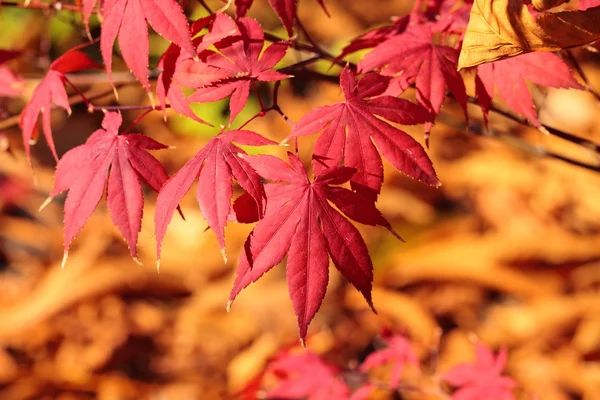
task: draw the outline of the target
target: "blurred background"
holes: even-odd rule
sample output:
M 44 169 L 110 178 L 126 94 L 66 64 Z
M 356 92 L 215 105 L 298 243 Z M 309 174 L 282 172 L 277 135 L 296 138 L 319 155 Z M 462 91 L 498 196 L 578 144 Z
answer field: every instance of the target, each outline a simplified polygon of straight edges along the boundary
M 229 314 L 225 310 L 239 251 L 252 226 L 231 223 L 226 230 L 229 262 L 224 264 L 217 244 L 199 210 L 192 189 L 182 204 L 187 221 L 174 217 L 165 237 L 160 273 L 156 272 L 153 227 L 155 194 L 147 191 L 139 249 L 143 267 L 134 262 L 102 202 L 74 243 L 66 267 L 62 269 L 62 195 L 38 213 L 53 184 L 54 161 L 43 142 L 34 147 L 33 176 L 22 153 L 21 135 L 14 122 L 51 61 L 71 47 L 86 40 L 78 13 L 63 11 L 58 14 L 0 6 L 0 48 L 22 50 L 22 56 L 8 65 L 23 77 L 23 97 L 0 99 L 2 145 L 9 144 L 13 152 L 0 152 L 0 400 L 41 399 L 162 400 L 231 398 L 253 381 L 280 349 L 298 342 L 297 326 L 289 298 L 282 264 L 240 294 Z M 519 383 L 518 398 L 600 400 L 600 173 L 537 155 L 539 145 L 588 162 L 598 162 L 597 154 L 501 117 L 492 116 L 490 123 L 495 135 L 485 136 L 465 132 L 461 109 L 450 100 L 432 132 L 429 152 L 443 185 L 439 190 L 406 178 L 386 164 L 384 189 L 377 205 L 407 242 L 401 243 L 384 230 L 361 226 L 375 265 L 374 303 L 380 315 L 372 314 L 362 297 L 333 268 L 326 298 L 309 331 L 308 348 L 344 368 L 355 365 L 371 352 L 383 327 L 408 334 L 421 357 L 436 358 L 430 367 L 442 372 L 458 362 L 472 360 L 474 337 L 495 349 L 506 346 L 510 352 L 507 373 Z M 326 16 L 315 1 L 300 1 L 300 19 L 315 39 L 334 54 L 354 37 L 412 9 L 411 0 L 325 0 L 332 18 Z M 531 87 L 543 123 L 600 143 L 598 105 L 591 93 Z M 140 120 L 135 129 L 176 148 L 154 153 L 172 175 L 218 131 L 170 113 L 166 124 L 158 111 Z M 337 84 L 302 78 L 282 83 L 279 104 L 293 122 L 315 107 L 342 99 Z M 68 119 L 64 111 L 53 112 L 52 125 L 59 155 L 82 142 L 100 126 L 101 114 L 90 115 L 80 103 Z M 73 79 L 97 105 L 114 104 L 112 91 L 101 74 L 97 81 L 77 74 Z M 278 142 L 288 135 L 291 127 L 274 112 L 252 122 L 248 127 Z M 125 72 L 117 75 L 120 104 L 149 104 L 143 89 Z M 583 49 L 574 52 L 594 88 L 600 88 L 599 55 Z M 266 2 L 257 0 L 250 13 L 269 31 L 286 36 Z M 195 111 L 216 126 L 227 123 L 227 101 L 196 106 Z M 151 67 L 168 44 L 152 33 Z M 260 109 L 254 96 L 233 126 L 237 127 Z M 301 140 L 301 155 L 308 164 L 316 135 Z M 193 19 L 206 13 L 192 1 L 187 7 Z M 423 144 L 423 126 L 406 129 Z M 140 114 L 124 112 L 125 127 Z M 475 122 L 481 114 L 475 105 L 468 110 Z M 92 36 L 99 36 L 98 20 L 92 20 Z M 273 154 L 284 154 L 285 148 L 272 148 Z M 116 69 L 127 70 L 115 56 Z M 216 9 L 223 3 L 207 2 Z M 290 51 L 291 62 L 299 56 Z M 373 398 L 386 398 L 383 392 Z

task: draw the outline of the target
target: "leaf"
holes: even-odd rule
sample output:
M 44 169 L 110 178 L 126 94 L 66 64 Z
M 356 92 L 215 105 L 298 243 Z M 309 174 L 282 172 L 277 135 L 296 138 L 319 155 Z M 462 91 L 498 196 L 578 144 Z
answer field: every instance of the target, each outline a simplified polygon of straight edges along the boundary
M 441 375 L 441 379 L 450 385 L 459 388 L 453 393 L 452 400 L 514 400 L 515 398 L 511 390 L 517 385 L 513 379 L 501 375 L 507 360 L 507 350 L 502 348 L 497 357 L 485 346 L 480 343 L 476 343 L 476 362 L 460 364 Z
M 417 91 L 417 99 L 422 105 L 435 114 L 439 113 L 446 94 L 446 86 L 466 112 L 467 94 L 462 78 L 456 70 L 458 53 L 455 49 L 448 46 L 434 44 L 434 36 L 441 27 L 435 24 L 427 23 L 412 26 L 404 32 L 389 39 L 379 45 L 359 62 L 359 71 L 366 72 L 379 69 L 382 75 L 394 77 L 386 94 L 396 96 L 403 92 L 407 87 L 414 83 Z
M 189 106 L 189 101 L 184 94 L 181 87 L 195 88 L 199 86 L 207 85 L 229 77 L 227 73 L 194 60 L 189 54 L 182 52 L 179 46 L 171 44 L 160 59 L 157 67 L 161 71 L 158 77 L 156 91 L 159 102 L 163 107 L 165 114 L 167 98 L 174 111 L 198 122 L 210 125 L 195 115 Z M 196 21 L 190 26 L 190 36 L 194 38 L 192 42 L 197 52 L 201 53 L 210 46 L 230 36 L 239 33 L 235 22 L 225 14 L 214 14 Z M 211 28 L 207 34 L 196 37 L 206 27 Z
M 97 64 L 90 59 L 84 52 L 80 51 L 85 45 L 72 48 L 52 63 L 49 70 L 44 78 L 36 88 L 31 99 L 27 104 L 20 115 L 19 124 L 22 131 L 25 152 L 30 163 L 31 158 L 30 145 L 37 137 L 37 123 L 39 115 L 41 114 L 43 132 L 49 147 L 56 160 L 58 160 L 52 135 L 51 126 L 51 109 L 53 103 L 64 109 L 70 114 L 71 110 L 65 87 L 66 78 L 64 74 L 94 68 L 100 68 Z
M 471 13 L 470 19 L 464 39 L 458 65 L 459 69 L 476 66 L 483 63 L 503 59 L 524 53 L 536 51 L 542 51 L 551 52 L 583 45 L 594 41 L 600 38 L 600 6 L 584 11 L 569 11 L 554 13 L 544 13 L 535 19 L 521 0 L 475 0 Z
M 284 56 L 289 45 L 289 42 L 278 42 L 271 45 L 262 52 L 264 41 L 264 33 L 260 25 L 256 20 L 249 18 L 242 18 L 237 21 L 239 34 L 224 41 L 214 43 L 219 52 L 205 51 L 202 57 L 201 64 L 195 64 L 215 74 L 221 74 L 222 79 L 214 83 L 198 85 L 196 90 L 187 100 L 191 102 L 210 102 L 220 100 L 230 96 L 230 124 L 244 107 L 247 101 L 253 81 L 273 82 L 290 77 L 272 69 Z M 187 87 L 190 83 L 175 77 L 182 85 Z
M 410 347 L 410 343 L 406 337 L 402 335 L 395 335 L 385 339 L 387 347 L 369 354 L 360 367 L 360 371 L 364 373 L 369 371 L 377 367 L 387 364 L 392 364 L 392 370 L 389 384 L 391 389 L 397 389 L 400 382 L 405 365 L 411 365 L 419 369 L 419 361 L 417 357 Z
M 297 137 L 311 134 L 323 130 L 316 143 L 313 158 L 313 168 L 318 175 L 327 168 L 336 166 L 343 162 L 345 166 L 357 169 L 357 173 L 351 180 L 352 187 L 360 192 L 371 200 L 375 200 L 380 191 L 383 180 L 383 164 L 378 149 L 393 166 L 410 177 L 432 185 L 440 185 L 430 160 L 422 146 L 406 133 L 392 126 L 378 117 L 400 124 L 413 125 L 431 120 L 431 115 L 423 108 L 406 100 L 388 96 L 379 96 L 387 89 L 389 79 L 374 73 L 366 74 L 357 84 L 354 73 L 346 67 L 342 73 L 340 82 L 346 101 L 327 106 L 317 108 L 303 117 L 294 127 L 290 137 Z
M 393 24 L 374 29 L 356 38 L 349 44 L 343 48 L 341 53 L 338 57 L 338 59 L 342 59 L 349 55 L 361 50 L 375 47 L 388 39 L 404 32 L 411 21 L 411 16 L 410 14 L 404 17 L 394 19 Z
M 313 400 L 341 400 L 348 399 L 349 389 L 342 381 L 337 378 L 338 368 L 323 361 L 320 357 L 309 351 L 299 354 L 290 354 L 288 353 L 281 355 L 267 367 L 267 373 L 272 373 L 281 378 L 280 379 L 279 385 L 267 392 L 266 397 L 270 399 L 282 398 L 289 399 L 294 399 L 307 398 Z
M 148 137 L 138 134 L 118 135 L 118 129 L 122 121 L 120 113 L 107 112 L 102 123 L 102 128 L 94 132 L 85 143 L 70 150 L 61 159 L 56 168 L 54 187 L 46 204 L 55 196 L 64 191 L 69 190 L 65 203 L 64 216 L 65 237 L 64 246 L 65 255 L 64 264 L 71 243 L 96 208 L 107 187 L 107 202 L 111 218 L 127 242 L 132 257 L 137 260 L 137 252 L 136 247 L 141 225 L 143 201 L 140 179 L 149 185 L 156 192 L 168 178 L 167 174 L 162 164 L 145 151 L 168 148 Z
M 221 250 L 226 262 L 224 231 L 230 211 L 233 194 L 232 187 L 232 177 L 236 180 L 245 191 L 254 199 L 259 217 L 263 215 L 265 204 L 265 196 L 264 189 L 259 176 L 244 158 L 239 157 L 246 152 L 231 142 L 235 142 L 243 145 L 256 146 L 272 145 L 276 143 L 250 131 L 235 130 L 226 132 L 215 137 L 204 147 L 164 184 L 157 198 L 155 216 L 155 228 L 157 243 L 157 259 L 160 260 L 161 246 L 168 225 L 175 209 L 188 191 L 196 179 L 198 179 L 197 199 L 204 217 L 217 237 Z
M 0 65 L 0 97 L 15 97 L 20 96 L 22 92 L 24 87 L 24 83 L 22 78 L 16 74 L 7 67 L 3 65 Z
M 289 36 L 293 36 L 293 27 L 297 17 L 298 0 L 269 0 L 269 3 L 284 26 Z M 245 16 L 255 0 L 235 0 L 236 12 L 236 17 L 239 19 Z M 316 0 L 317 2 L 328 16 L 330 16 L 324 4 L 323 0 Z
M 526 117 L 534 125 L 540 128 L 541 124 L 537 118 L 537 113 L 534 108 L 533 101 L 526 84 L 525 79 L 542 86 L 558 88 L 570 88 L 582 90 L 584 89 L 575 79 L 568 65 L 558 56 L 551 53 L 529 53 L 512 58 L 479 65 L 476 86 L 476 91 L 486 119 L 494 92 L 494 88 L 498 89 L 498 94 L 512 109 Z
M 88 37 L 92 37 L 89 29 L 89 21 L 97 3 L 101 2 L 97 0 L 77 0 L 77 4 L 81 12 L 82 18 Z
M 357 170 L 353 168 L 337 166 L 321 171 L 311 184 L 303 165 L 295 155 L 288 153 L 291 166 L 273 156 L 243 157 L 263 177 L 276 183 L 266 184 L 267 207 L 265 214 L 248 237 L 245 246 L 246 251 L 241 254 L 234 285 L 230 295 L 230 304 L 243 288 L 254 282 L 288 255 L 286 272 L 289 292 L 297 319 L 302 341 L 306 336 L 308 326 L 318 310 L 325 295 L 328 278 L 329 256 L 340 271 L 363 295 L 372 308 L 371 291 L 373 275 L 373 266 L 365 243 L 357 229 L 328 203 L 333 203 L 348 217 L 366 224 L 383 226 L 393 232 L 390 225 L 376 208 L 373 202 L 366 200 L 362 195 L 340 187 L 332 187 L 348 181 Z
M 189 31 L 187 19 L 178 3 L 174 0 L 105 0 L 103 8 L 103 18 L 100 41 L 101 52 L 109 79 L 112 84 L 112 51 L 114 43 L 117 37 L 123 58 L 135 76 L 150 94 L 151 90 L 148 74 L 148 66 L 149 44 L 147 22 L 160 35 L 180 47 L 192 57 L 196 57 L 196 52 L 192 43 Z

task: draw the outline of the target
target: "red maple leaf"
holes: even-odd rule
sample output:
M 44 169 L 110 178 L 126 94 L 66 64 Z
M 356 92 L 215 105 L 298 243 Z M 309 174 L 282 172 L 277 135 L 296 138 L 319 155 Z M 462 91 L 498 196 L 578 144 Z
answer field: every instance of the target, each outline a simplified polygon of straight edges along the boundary
M 0 49 L 0 97 L 12 97 L 19 96 L 22 92 L 24 84 L 22 79 L 18 76 L 10 69 L 2 64 L 19 56 L 21 52 L 17 51 Z
M 112 83 L 112 52 L 114 43 L 118 35 L 118 42 L 124 60 L 135 76 L 150 94 L 151 89 L 148 74 L 149 39 L 146 21 L 159 34 L 180 47 L 194 58 L 197 54 L 191 41 L 187 19 L 178 3 L 174 0 L 105 0 L 103 6 L 103 18 L 100 41 L 101 52 L 109 79 Z
M 399 34 L 405 31 L 411 21 L 411 14 L 410 14 L 401 18 L 395 17 L 392 19 L 393 25 L 388 25 L 374 29 L 363 34 L 352 40 L 348 45 L 343 48 L 341 54 L 336 58 L 342 59 L 349 55 L 361 50 L 375 47 L 386 40 Z
M 451 398 L 454 400 L 514 400 L 514 396 L 511 390 L 517 385 L 513 379 L 501 375 L 507 360 L 507 351 L 504 347 L 495 358 L 491 350 L 481 343 L 477 343 L 476 348 L 476 361 L 473 363 L 466 363 L 457 365 L 442 375 L 442 380 L 454 387 L 458 388 Z
M 411 348 L 409 340 L 404 335 L 395 335 L 384 339 L 387 346 L 386 348 L 371 353 L 360 366 L 360 372 L 367 372 L 379 366 L 387 364 L 392 364 L 392 370 L 390 380 L 390 388 L 395 390 L 399 385 L 405 365 L 411 365 L 416 368 L 419 368 L 419 360 Z
M 79 7 L 88 37 L 91 37 L 89 26 L 89 21 L 94 10 L 95 4 L 103 1 L 101 0 L 76 0 L 77 4 Z
M 202 123 L 207 123 L 195 115 L 189 106 L 189 101 L 180 87 L 196 88 L 217 82 L 231 76 L 227 72 L 208 65 L 199 60 L 195 60 L 189 54 L 182 52 L 179 46 L 171 44 L 160 59 L 157 67 L 161 72 L 158 77 L 156 90 L 159 101 L 165 111 L 166 100 L 168 99 L 171 106 L 176 112 Z M 193 38 L 193 44 L 197 52 L 201 54 L 211 45 L 235 34 L 239 34 L 237 26 L 229 16 L 218 13 L 195 21 L 190 27 L 190 34 Z M 207 27 L 211 30 L 206 34 L 196 37 L 201 31 Z
M 458 51 L 448 46 L 435 44 L 434 35 L 445 28 L 433 23 L 425 23 L 411 26 L 405 31 L 391 38 L 380 44 L 359 62 L 359 71 L 366 72 L 379 69 L 383 75 L 394 77 L 386 93 L 395 96 L 403 92 L 408 86 L 414 83 L 419 103 L 435 114 L 439 113 L 446 94 L 445 90 L 446 86 L 466 112 L 467 95 L 464 83 L 460 75 L 457 71 Z
M 494 88 L 498 89 L 498 95 L 514 110 L 528 119 L 536 128 L 541 126 L 534 108 L 534 104 L 528 88 L 525 79 L 542 86 L 558 88 L 565 88 L 584 89 L 575 79 L 568 65 L 558 56 L 552 53 L 534 52 L 507 59 L 477 66 L 476 93 L 486 121 L 494 93 Z
M 230 123 L 244 107 L 247 101 L 253 81 L 273 82 L 290 77 L 272 69 L 284 56 L 289 45 L 288 41 L 274 43 L 262 51 L 264 43 L 264 33 L 260 25 L 256 20 L 249 18 L 242 18 L 237 21 L 239 34 L 222 41 L 216 42 L 215 46 L 219 52 L 205 51 L 201 58 L 201 63 L 194 63 L 200 68 L 223 73 L 225 77 L 221 80 L 212 84 L 202 84 L 197 89 L 188 99 L 189 102 L 208 102 L 220 100 L 230 96 Z
M 85 143 L 70 150 L 61 158 L 56 169 L 54 186 L 49 198 L 44 205 L 59 193 L 68 190 L 64 208 L 64 254 L 63 265 L 66 261 L 70 244 L 97 206 L 105 191 L 107 184 L 107 202 L 110 215 L 113 222 L 119 229 L 127 243 L 132 257 L 137 260 L 136 246 L 141 226 L 143 199 L 140 179 L 155 191 L 159 190 L 168 177 L 163 165 L 146 151 L 164 149 L 168 147 L 146 136 L 139 134 L 129 134 L 119 135 L 118 130 L 122 122 L 121 113 L 107 112 L 102 123 L 102 128 L 94 132 Z
M 18 96 L 22 93 L 24 85 L 22 78 L 16 75 L 12 70 L 5 66 L 0 65 L 0 97 L 14 97 Z
M 19 124 L 22 130 L 24 146 L 27 157 L 30 161 L 30 145 L 37 137 L 37 123 L 39 114 L 41 113 L 43 132 L 49 147 L 56 160 L 58 160 L 52 135 L 51 126 L 51 108 L 53 103 L 64 109 L 70 114 L 71 110 L 65 86 L 68 81 L 65 74 L 82 70 L 101 67 L 94 62 L 80 49 L 88 44 L 75 47 L 65 53 L 51 64 L 49 70 L 44 78 L 36 88 L 30 101 L 23 110 L 20 116 Z
M 343 162 L 345 166 L 354 168 L 358 171 L 351 181 L 352 187 L 371 199 L 375 200 L 380 191 L 383 179 L 383 167 L 380 152 L 398 170 L 415 179 L 434 185 L 439 185 L 432 163 L 421 145 L 406 133 L 394 127 L 380 118 L 393 122 L 408 125 L 423 123 L 431 120 L 431 114 L 421 107 L 406 100 L 390 96 L 379 96 L 388 88 L 389 78 L 373 73 L 367 74 L 357 82 L 354 74 L 348 67 L 342 71 L 340 82 L 345 98 L 344 102 L 317 108 L 306 115 L 294 126 L 291 137 L 308 135 L 324 129 L 316 143 L 313 158 L 313 166 L 317 174 L 326 168 L 336 166 Z
M 292 36 L 294 24 L 297 18 L 297 14 L 298 0 L 269 0 L 269 3 L 284 26 L 289 36 Z M 252 5 L 255 0 L 235 0 L 236 12 L 236 17 L 239 18 L 244 17 Z M 316 0 L 317 2 L 328 16 L 330 16 L 326 8 L 323 0 Z M 223 0 L 224 2 L 228 2 L 228 0 Z
M 197 199 L 204 217 L 217 237 L 223 256 L 226 260 L 224 230 L 231 208 L 231 202 L 233 194 L 232 183 L 234 177 L 242 188 L 252 197 L 259 216 L 263 215 L 265 192 L 259 176 L 245 159 L 238 156 L 246 152 L 231 142 L 244 145 L 255 146 L 272 145 L 276 143 L 250 131 L 240 130 L 235 130 L 220 134 L 214 138 L 165 183 L 157 198 L 155 216 L 155 228 L 157 243 L 157 257 L 159 261 L 162 243 L 168 225 L 176 208 L 195 180 L 198 180 Z
M 347 400 L 349 396 L 349 389 L 347 385 L 339 380 L 337 376 L 339 369 L 327 363 L 310 351 L 299 354 L 291 354 L 287 353 L 280 356 L 269 365 L 266 372 L 274 374 L 280 378 L 280 384 L 266 393 L 266 398 L 279 399 L 295 399 L 306 398 L 310 400 Z
M 344 188 L 332 186 L 346 183 L 357 171 L 352 167 L 334 167 L 324 170 L 316 176 L 313 182 L 309 181 L 305 168 L 296 156 L 288 153 L 291 166 L 274 156 L 244 157 L 261 176 L 274 182 L 282 182 L 287 184 L 274 183 L 266 185 L 267 206 L 265 214 L 248 237 L 238 265 L 236 279 L 230 295 L 230 305 L 241 290 L 260 278 L 263 274 L 279 263 L 287 253 L 287 278 L 290 295 L 299 326 L 301 340 L 305 338 L 309 324 L 318 310 L 325 295 L 328 279 L 329 256 L 340 271 L 363 295 L 372 308 L 371 293 L 373 268 L 367 247 L 358 230 L 341 214 L 328 204 L 331 202 L 350 219 L 364 224 L 384 226 L 393 232 L 391 226 L 371 201 L 362 195 Z

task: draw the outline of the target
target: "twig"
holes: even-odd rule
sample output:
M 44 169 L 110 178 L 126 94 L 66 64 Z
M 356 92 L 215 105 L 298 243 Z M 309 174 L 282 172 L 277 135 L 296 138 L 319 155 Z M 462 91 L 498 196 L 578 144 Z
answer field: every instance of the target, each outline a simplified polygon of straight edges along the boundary
M 595 91 L 591 86 L 588 78 L 570 49 L 564 50 L 567 58 L 572 66 L 577 72 L 578 74 L 584 82 L 587 90 L 589 92 L 595 97 L 597 101 L 600 101 L 600 94 Z
M 535 146 L 519 137 L 510 135 L 503 134 L 493 130 L 487 130 L 485 133 L 479 124 L 470 124 L 468 128 L 470 132 L 479 136 L 488 137 L 503 141 L 532 155 L 546 157 L 559 160 L 578 167 L 597 172 L 600 172 L 600 164 L 596 165 L 590 164 L 564 156 L 549 150 L 541 146 Z M 438 116 L 437 121 L 443 124 L 461 131 L 465 131 L 466 127 L 461 123 L 457 122 L 455 118 L 442 111 Z
M 26 5 L 24 2 L 10 1 L 2 1 L 1 4 L 2 7 L 10 7 L 30 9 L 47 10 L 54 10 L 59 11 L 63 10 L 74 11 L 79 11 L 80 9 L 77 5 L 65 4 L 59 1 L 52 3 L 31 3 Z

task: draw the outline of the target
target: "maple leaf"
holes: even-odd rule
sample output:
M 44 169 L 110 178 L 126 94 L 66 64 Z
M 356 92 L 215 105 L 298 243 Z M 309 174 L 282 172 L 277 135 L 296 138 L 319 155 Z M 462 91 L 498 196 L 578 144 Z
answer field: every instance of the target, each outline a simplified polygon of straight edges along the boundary
M 24 83 L 21 77 L 18 76 L 6 66 L 0 65 L 0 97 L 14 97 L 19 96 L 22 92 L 24 87 Z
M 80 10 L 87 35 L 91 38 L 91 35 L 89 27 L 89 21 L 94 10 L 96 3 L 99 3 L 103 0 L 77 0 L 77 4 Z
M 127 65 L 149 94 L 151 91 L 148 73 L 149 39 L 146 21 L 159 34 L 180 47 L 194 58 L 197 54 L 192 43 L 189 31 L 187 18 L 178 3 L 174 0 L 105 0 L 103 8 L 103 19 L 100 40 L 101 51 L 109 79 L 112 84 L 112 52 L 114 43 L 117 38 L 122 55 Z
M 2 64 L 19 56 L 21 52 L 17 51 L 0 49 L 0 97 L 14 97 L 18 96 L 22 93 L 24 85 L 23 80 L 8 68 Z
M 292 36 L 294 24 L 297 18 L 297 14 L 298 0 L 269 0 L 269 3 L 284 26 L 289 36 Z M 235 0 L 236 12 L 236 16 L 238 19 L 244 17 L 252 5 L 255 0 Z M 330 16 L 326 8 L 323 0 L 316 0 L 317 2 L 328 16 Z M 232 0 L 222 0 L 225 2 L 229 2 Z
M 54 61 L 50 66 L 49 70 L 44 78 L 36 88 L 31 99 L 21 113 L 19 123 L 23 136 L 24 148 L 29 162 L 31 162 L 30 145 L 33 139 L 37 138 L 37 124 L 38 118 L 41 112 L 43 132 L 49 147 L 56 160 L 58 160 L 52 135 L 51 126 L 51 108 L 53 103 L 67 111 L 70 115 L 71 110 L 65 86 L 67 80 L 65 74 L 93 68 L 101 68 L 97 64 L 90 59 L 85 53 L 79 50 L 88 45 L 86 44 L 72 48 Z
M 379 366 L 387 364 L 392 364 L 392 370 L 390 380 L 390 388 L 395 390 L 399 385 L 405 365 L 409 364 L 416 368 L 419 368 L 419 360 L 411 348 L 409 340 L 404 335 L 395 335 L 384 339 L 387 346 L 386 348 L 371 353 L 360 366 L 360 371 L 364 373 L 369 371 Z
M 287 252 L 287 281 L 292 303 L 297 319 L 302 340 L 306 337 L 308 325 L 318 310 L 325 295 L 328 279 L 329 256 L 340 271 L 363 295 L 372 308 L 371 292 L 373 268 L 367 247 L 358 230 L 341 214 L 328 204 L 331 202 L 350 219 L 364 224 L 384 226 L 398 237 L 372 201 L 361 195 L 344 188 L 332 186 L 346 183 L 357 171 L 352 167 L 334 167 L 324 170 L 316 176 L 313 182 L 309 181 L 305 168 L 295 155 L 287 153 L 291 166 L 274 156 L 244 157 L 261 176 L 276 183 L 266 184 L 267 207 L 265 214 L 248 237 L 238 265 L 236 279 L 230 295 L 229 307 L 239 292 L 280 262 Z
M 255 146 L 272 145 L 276 143 L 263 137 L 256 133 L 244 130 L 233 130 L 218 135 L 210 141 L 174 175 L 163 186 L 156 201 L 155 222 L 155 228 L 157 243 L 157 258 L 160 262 L 160 255 L 163 238 L 174 211 L 195 180 L 198 179 L 197 199 L 204 217 L 217 237 L 223 256 L 226 262 L 224 230 L 231 207 L 231 202 L 233 194 L 232 183 L 233 177 L 254 200 L 259 217 L 263 214 L 265 193 L 259 176 L 245 159 L 238 154 L 246 154 L 244 150 L 236 146 L 233 142 L 244 145 Z
M 513 379 L 501 375 L 507 360 L 507 350 L 503 348 L 496 358 L 491 350 L 481 343 L 476 343 L 476 361 L 472 363 L 459 364 L 443 374 L 441 378 L 445 382 L 458 389 L 452 396 L 452 400 L 514 400 L 514 396 L 511 390 L 517 385 Z
M 224 72 L 225 78 L 215 83 L 207 85 L 202 85 L 188 98 L 188 102 L 210 102 L 220 100 L 230 96 L 230 124 L 247 103 L 253 81 L 273 82 L 291 77 L 271 69 L 284 57 L 289 44 L 288 42 L 278 42 L 272 44 L 261 53 L 264 43 L 264 33 L 260 25 L 256 20 L 249 18 L 240 18 L 237 23 L 240 34 L 214 44 L 219 52 L 206 51 L 202 58 L 201 67 Z
M 340 82 L 345 98 L 344 102 L 317 108 L 305 115 L 294 127 L 290 138 L 311 134 L 324 129 L 323 134 L 317 139 L 313 156 L 313 167 L 318 174 L 328 167 L 338 166 L 343 160 L 345 166 L 356 168 L 358 172 L 351 180 L 352 187 L 371 199 L 375 200 L 380 191 L 383 179 L 383 164 L 378 149 L 393 166 L 410 177 L 432 185 L 439 185 L 433 166 L 422 146 L 407 134 L 377 117 L 396 123 L 411 125 L 431 121 L 431 115 L 422 107 L 405 100 L 390 96 L 380 96 L 388 87 L 389 78 L 373 73 L 367 74 L 356 83 L 355 74 L 347 67 L 342 71 Z
M 535 18 L 527 8 L 523 0 L 475 0 L 463 42 L 458 67 L 463 68 L 473 67 L 486 62 L 490 62 L 515 56 L 524 53 L 539 51 L 557 51 L 587 44 L 600 39 L 600 28 L 598 22 L 600 18 L 600 8 L 596 7 L 583 11 L 546 12 Z
M 381 43 L 405 31 L 411 21 L 411 14 L 401 18 L 395 18 L 392 20 L 393 24 L 374 29 L 363 34 L 354 39 L 346 46 L 342 49 L 341 54 L 336 58 L 342 59 L 349 55 L 361 50 L 375 47 Z
M 64 251 L 63 266 L 66 261 L 70 244 L 97 206 L 105 191 L 107 184 L 107 204 L 112 221 L 119 229 L 127 243 L 132 257 L 137 260 L 136 246 L 141 226 L 143 200 L 140 179 L 157 193 L 168 177 L 167 173 L 161 163 L 145 150 L 162 150 L 168 147 L 146 136 L 139 134 L 118 135 L 118 130 L 122 122 L 121 114 L 107 111 L 102 123 L 102 128 L 94 132 L 85 143 L 70 150 L 62 157 L 57 166 L 54 185 L 50 196 L 42 208 L 55 196 L 64 191 L 68 190 L 64 208 Z
M 448 46 L 435 44 L 434 35 L 444 28 L 439 25 L 427 23 L 411 26 L 404 32 L 389 39 L 379 45 L 362 59 L 359 64 L 359 71 L 366 72 L 379 69 L 382 75 L 394 77 L 386 93 L 395 96 L 400 94 L 414 82 L 419 103 L 435 114 L 439 113 L 446 95 L 445 88 L 447 87 L 455 98 L 466 112 L 467 95 L 465 86 L 461 76 L 457 71 L 458 50 Z
M 195 88 L 207 85 L 229 77 L 226 72 L 193 59 L 189 54 L 182 52 L 179 46 L 171 44 L 167 49 L 159 61 L 158 68 L 161 72 L 158 77 L 156 91 L 159 102 L 166 114 L 166 100 L 168 99 L 171 106 L 176 112 L 201 123 L 208 124 L 196 116 L 189 106 L 189 101 L 180 87 Z M 236 24 L 228 15 L 218 13 L 195 21 L 190 27 L 190 35 L 194 46 L 197 52 L 201 53 L 211 45 L 239 32 Z M 206 27 L 211 27 L 207 34 L 196 37 Z
M 494 86 L 498 91 L 498 95 L 513 109 L 520 114 L 524 115 L 536 128 L 542 126 L 537 117 L 532 98 L 524 79 L 542 86 L 558 88 L 565 88 L 584 89 L 575 79 L 566 63 L 557 55 L 550 53 L 529 53 L 512 58 L 479 65 L 477 68 L 476 89 L 477 96 L 486 120 L 491 104 L 491 100 L 494 94 Z
M 339 380 L 337 376 L 339 369 L 334 366 L 327 363 L 315 354 L 309 351 L 299 354 L 284 354 L 280 356 L 269 365 L 267 369 L 267 373 L 272 373 L 281 378 L 279 385 L 265 394 L 267 398 L 293 399 L 306 398 L 310 400 L 348 400 L 349 390 L 348 386 Z

